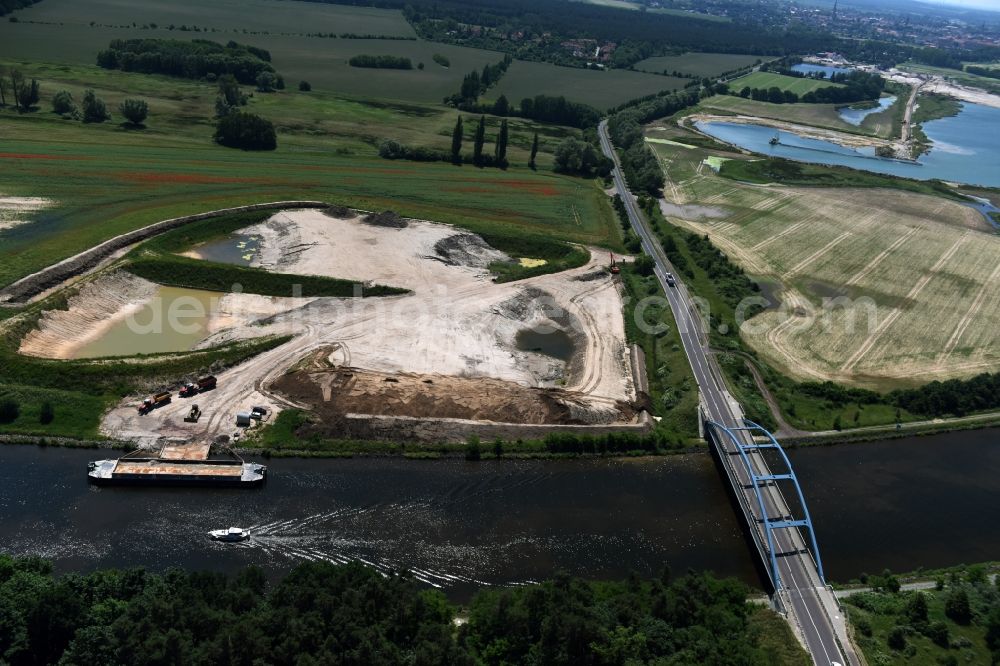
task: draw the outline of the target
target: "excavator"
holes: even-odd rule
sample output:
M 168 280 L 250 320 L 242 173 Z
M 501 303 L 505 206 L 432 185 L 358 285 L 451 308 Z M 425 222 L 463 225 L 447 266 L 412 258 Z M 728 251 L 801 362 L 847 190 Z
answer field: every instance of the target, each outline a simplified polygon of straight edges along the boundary
M 616 262 L 613 252 L 610 255 L 610 266 L 609 270 L 612 275 L 616 275 L 620 273 L 620 267 Z

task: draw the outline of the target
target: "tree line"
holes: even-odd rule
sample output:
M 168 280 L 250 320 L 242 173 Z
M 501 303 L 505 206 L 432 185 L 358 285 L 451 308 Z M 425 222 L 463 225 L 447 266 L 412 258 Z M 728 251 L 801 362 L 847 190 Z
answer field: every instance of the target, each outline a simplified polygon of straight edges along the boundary
M 21 8 L 27 7 L 41 0 L 0 0 L 0 17 Z
M 445 98 L 444 103 L 466 111 L 482 111 L 477 105 L 478 98 L 498 82 L 506 72 L 513 60 L 510 55 L 505 55 L 503 59 L 497 63 L 484 65 L 482 71 L 475 70 L 465 75 L 459 91 Z
M 636 191 L 658 197 L 663 184 L 663 173 L 655 156 L 645 143 L 642 126 L 654 119 L 671 115 L 698 102 L 700 93 L 691 91 L 650 95 L 623 106 L 609 116 L 608 123 L 609 134 L 618 151 L 623 171 L 630 187 Z
M 207 40 L 198 39 L 190 41 L 159 39 L 117 39 L 111 41 L 109 48 L 98 53 L 97 64 L 103 68 L 144 73 L 153 73 L 192 79 L 206 78 L 213 80 L 224 75 L 230 75 L 243 84 L 254 84 L 262 72 L 274 72 L 269 51 L 260 48 L 244 45 L 231 41 L 224 45 Z
M 272 583 L 261 569 L 251 566 L 233 575 L 172 569 L 157 574 L 141 569 L 107 569 L 84 574 L 53 575 L 51 562 L 36 557 L 14 558 L 0 554 L 0 661 L 12 664 L 243 664 L 375 666 L 401 664 L 428 666 L 535 663 L 556 666 L 595 666 L 648 663 L 774 664 L 774 657 L 752 619 L 770 611 L 747 604 L 747 588 L 736 580 L 691 573 L 675 580 L 666 566 L 659 577 L 646 581 L 634 575 L 622 582 L 588 582 L 561 574 L 546 582 L 511 588 L 479 590 L 468 604 L 468 621 L 457 627 L 454 622 L 457 610 L 440 591 L 426 588 L 407 573 L 382 574 L 358 563 L 339 565 L 321 561 L 302 564 Z M 795 639 L 784 638 L 790 649 Z
M 964 70 L 968 73 L 980 76 L 996 79 L 1000 79 L 1000 68 L 994 68 L 971 65 L 966 65 Z
M 351 57 L 348 62 L 350 66 L 360 68 L 393 69 L 412 70 L 413 66 L 411 59 L 407 57 L 387 55 L 367 55 L 363 54 Z
M 829 79 L 833 83 L 838 83 L 844 85 L 823 87 L 801 95 L 774 86 L 767 89 L 744 87 L 739 93 L 739 97 L 779 104 L 791 103 L 846 104 L 863 101 L 878 100 L 884 90 L 885 80 L 878 74 L 859 71 L 855 71 L 845 74 L 835 74 Z M 802 74 L 796 73 L 801 79 Z
M 460 114 L 453 129 L 451 147 L 448 152 L 423 146 L 411 147 L 391 139 L 382 140 L 379 147 L 379 155 L 386 159 L 404 159 L 416 161 L 445 161 L 458 165 L 470 163 L 478 167 L 497 167 L 505 170 L 508 165 L 507 152 L 509 141 L 509 126 L 506 118 L 502 119 L 494 143 L 494 148 L 491 155 L 486 149 L 486 116 L 480 117 L 474 133 L 473 142 L 473 150 L 471 154 L 463 154 L 463 147 L 465 131 L 465 124 Z M 538 147 L 538 138 L 536 132 L 531 157 L 532 168 Z

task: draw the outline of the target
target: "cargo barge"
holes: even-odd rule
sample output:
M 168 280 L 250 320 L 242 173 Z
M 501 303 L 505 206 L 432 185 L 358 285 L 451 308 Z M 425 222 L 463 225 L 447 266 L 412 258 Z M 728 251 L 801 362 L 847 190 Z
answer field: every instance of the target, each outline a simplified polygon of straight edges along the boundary
M 267 469 L 264 465 L 230 460 L 185 460 L 123 456 L 122 458 L 92 461 L 88 465 L 88 479 L 96 485 L 169 485 L 227 487 L 256 487 L 265 483 Z

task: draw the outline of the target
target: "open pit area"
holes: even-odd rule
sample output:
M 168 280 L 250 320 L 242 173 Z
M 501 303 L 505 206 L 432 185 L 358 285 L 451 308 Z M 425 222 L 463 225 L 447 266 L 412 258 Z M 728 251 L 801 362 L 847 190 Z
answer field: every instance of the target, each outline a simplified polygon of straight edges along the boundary
M 621 287 L 607 272 L 605 251 L 593 251 L 589 262 L 575 269 L 502 284 L 492 282 L 490 263 L 512 260 L 478 236 L 449 225 L 409 219 L 363 217 L 350 212 L 341 216 L 320 210 L 290 210 L 238 232 L 261 239 L 253 264 L 274 272 L 327 276 L 397 286 L 410 290 L 410 294 L 380 298 L 270 297 L 239 293 L 220 294 L 205 315 L 204 333 L 193 348 L 273 334 L 294 336 L 289 342 L 218 374 L 218 389 L 192 398 L 179 398 L 143 417 L 136 412 L 137 395 L 105 415 L 103 433 L 152 447 L 169 440 L 207 441 L 236 434 L 236 414 L 258 404 L 269 408 L 270 418 L 290 405 L 315 411 L 315 426 L 330 436 L 345 437 L 344 416 L 405 417 L 420 420 L 421 437 L 457 438 L 466 436 L 450 428 L 435 434 L 429 424 L 438 419 L 548 426 L 646 428 L 637 411 L 637 394 L 623 325 Z M 43 352 L 47 330 L 77 316 L 82 328 L 94 323 L 83 302 L 71 300 L 69 310 L 43 319 L 38 331 L 25 339 L 26 351 Z M 109 303 L 106 319 L 136 316 L 134 303 Z M 183 421 L 194 402 L 204 411 L 197 424 Z M 185 254 L 198 256 L 197 246 Z

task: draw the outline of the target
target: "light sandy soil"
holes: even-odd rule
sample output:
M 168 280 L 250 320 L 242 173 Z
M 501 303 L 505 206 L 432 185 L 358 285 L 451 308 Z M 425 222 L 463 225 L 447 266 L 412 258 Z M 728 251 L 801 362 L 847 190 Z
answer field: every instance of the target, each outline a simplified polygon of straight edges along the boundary
M 66 359 L 73 358 L 78 349 L 98 338 L 116 323 L 139 311 L 152 300 L 158 285 L 125 272 L 115 272 L 86 283 L 80 287 L 78 294 L 68 299 L 69 310 L 49 310 L 42 315 L 37 328 L 28 333 L 22 340 L 19 350 L 21 354 L 56 359 Z
M 51 206 L 53 202 L 49 199 L 33 197 L 10 197 L 0 196 L 0 231 L 31 222 L 31 214 Z
M 947 95 L 962 101 L 993 107 L 1000 108 L 1000 96 L 988 92 L 980 89 L 960 85 L 939 76 L 920 75 L 893 69 L 887 73 L 887 77 L 893 81 L 913 86 L 922 86 L 921 92 L 929 92 Z
M 340 219 L 312 210 L 282 212 L 245 232 L 262 236 L 261 266 L 279 272 L 333 276 L 407 288 L 412 294 L 385 298 L 345 299 L 327 298 L 274 300 L 249 305 L 254 317 L 238 310 L 260 296 L 234 295 L 224 297 L 222 310 L 234 312 L 228 325 L 222 315 L 213 320 L 213 333 L 201 346 L 270 334 L 294 334 L 293 340 L 219 375 L 218 389 L 188 401 L 179 399 L 147 416 L 137 416 L 133 399 L 108 413 L 102 428 L 106 434 L 151 444 L 168 437 L 205 439 L 234 433 L 235 414 L 257 404 L 279 409 L 292 403 L 268 391 L 269 383 L 314 349 L 332 347 L 334 363 L 378 372 L 463 377 L 489 377 L 529 387 L 555 387 L 583 396 L 590 410 L 604 419 L 619 412 L 618 402 L 632 402 L 635 396 L 624 329 L 620 288 L 604 271 L 605 251 L 593 251 L 590 263 L 577 269 L 506 284 L 494 284 L 485 266 L 505 256 L 484 244 L 480 238 L 447 225 L 411 220 L 405 228 L 373 226 L 358 218 Z M 517 331 L 530 327 L 563 329 L 575 343 L 573 358 L 567 364 L 539 353 L 516 350 Z M 193 401 L 206 413 L 196 426 L 181 422 Z

